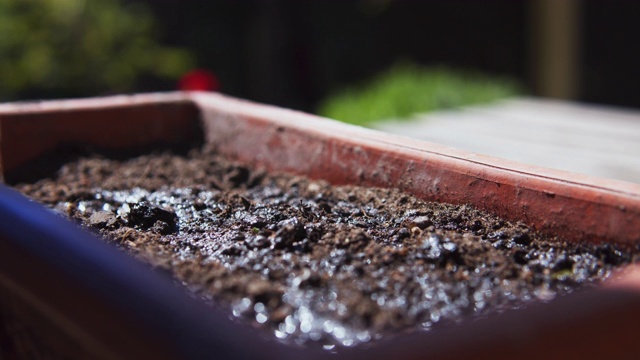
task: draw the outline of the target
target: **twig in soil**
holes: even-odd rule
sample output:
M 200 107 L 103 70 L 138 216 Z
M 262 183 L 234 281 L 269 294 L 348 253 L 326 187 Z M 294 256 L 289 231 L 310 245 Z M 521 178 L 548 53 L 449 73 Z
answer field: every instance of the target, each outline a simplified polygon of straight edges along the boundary
M 134 183 L 132 187 L 134 188 L 137 187 L 142 180 L 143 178 L 147 176 L 150 170 L 151 166 L 151 164 L 147 164 L 143 172 L 142 173 Z

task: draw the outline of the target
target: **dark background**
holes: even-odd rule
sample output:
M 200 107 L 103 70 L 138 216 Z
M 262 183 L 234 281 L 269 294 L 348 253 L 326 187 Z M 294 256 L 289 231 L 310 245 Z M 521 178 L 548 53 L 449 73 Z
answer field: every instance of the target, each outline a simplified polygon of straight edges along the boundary
M 219 77 L 224 93 L 248 99 L 311 111 L 324 96 L 348 84 L 359 83 L 382 71 L 399 59 L 411 59 L 425 65 L 444 65 L 455 68 L 478 70 L 490 74 L 510 76 L 520 81 L 531 95 L 545 95 L 537 88 L 533 61 L 531 1 L 372 1 L 309 1 L 301 0 L 207 1 L 145 0 L 157 17 L 163 41 L 191 49 L 198 60 L 198 66 L 211 70 Z M 624 1 L 581 0 L 577 10 L 579 35 L 577 92 L 572 96 L 573 100 L 640 108 L 640 92 L 638 88 L 640 56 L 640 1 Z M 158 83 L 148 86 L 157 89 Z

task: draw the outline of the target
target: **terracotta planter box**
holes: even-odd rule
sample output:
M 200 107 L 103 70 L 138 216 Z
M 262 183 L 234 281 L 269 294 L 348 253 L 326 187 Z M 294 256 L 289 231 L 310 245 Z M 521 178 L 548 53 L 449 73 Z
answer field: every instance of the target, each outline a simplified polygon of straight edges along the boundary
M 640 318 L 640 268 L 631 265 L 595 289 L 571 294 L 551 302 L 433 332 L 420 332 L 367 347 L 348 349 L 335 356 L 321 350 L 298 349 L 268 341 L 249 328 L 229 320 L 227 315 L 186 296 L 168 280 L 94 237 L 4 186 L 0 191 L 0 320 L 16 328 L 21 324 L 19 341 L 76 358 L 347 358 L 351 359 L 428 358 L 557 358 L 634 357 L 640 354 L 640 346 L 635 331 Z M 515 221 L 521 221 L 545 233 L 554 234 L 571 241 L 607 242 L 634 246 L 640 242 L 640 185 L 588 177 L 519 164 L 347 125 L 303 113 L 238 100 L 215 94 L 197 93 L 173 93 L 0 105 L 0 170 L 7 183 L 37 170 L 43 164 L 42 155 L 50 155 L 62 145 L 86 144 L 100 148 L 138 151 L 149 147 L 182 145 L 205 141 L 217 144 L 219 151 L 237 159 L 281 171 L 289 171 L 342 184 L 348 183 L 398 188 L 428 200 L 468 204 Z M 10 340 L 0 338 L 0 347 Z

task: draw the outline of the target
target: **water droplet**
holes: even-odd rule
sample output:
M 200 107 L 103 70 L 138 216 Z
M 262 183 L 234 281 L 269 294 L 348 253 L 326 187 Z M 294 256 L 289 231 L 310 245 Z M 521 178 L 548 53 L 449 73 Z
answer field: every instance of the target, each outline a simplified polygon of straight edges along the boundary
M 266 322 L 268 318 L 265 314 L 261 313 L 258 313 L 256 316 L 256 321 L 261 324 L 265 323 Z
M 335 326 L 333 330 L 333 335 L 338 339 L 342 339 L 345 337 L 346 333 L 345 328 L 341 326 Z
M 357 339 L 361 342 L 366 342 L 370 341 L 371 337 L 371 336 L 368 331 L 361 331 L 356 334 Z
M 354 340 L 350 339 L 346 339 L 342 341 L 342 345 L 346 346 L 347 347 L 353 346 L 354 344 Z
M 251 300 L 247 298 L 243 298 L 232 306 L 232 311 L 234 316 L 238 317 L 242 315 L 250 308 L 251 304 Z
M 440 319 L 440 314 L 436 312 L 432 312 L 434 313 L 431 313 L 430 317 L 432 322 L 434 323 L 439 321 Z
M 312 327 L 312 323 L 308 321 L 302 321 L 300 325 L 300 330 L 304 333 L 308 333 L 311 331 Z
M 332 333 L 334 329 L 334 325 L 332 321 L 331 321 L 328 320 L 323 323 L 323 330 L 327 333 Z
M 261 313 L 265 311 L 265 307 L 263 303 L 259 302 L 254 305 L 254 311 L 260 313 Z
M 292 286 L 295 288 L 298 288 L 302 282 L 306 280 L 310 277 L 311 273 L 309 270 L 310 269 L 304 269 L 302 274 L 301 275 L 294 278 L 292 282 Z

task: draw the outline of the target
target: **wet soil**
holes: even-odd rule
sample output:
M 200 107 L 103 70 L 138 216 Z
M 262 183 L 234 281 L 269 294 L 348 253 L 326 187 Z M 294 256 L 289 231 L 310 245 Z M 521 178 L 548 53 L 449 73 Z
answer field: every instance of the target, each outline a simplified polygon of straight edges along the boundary
M 81 158 L 63 165 L 54 177 L 16 186 L 20 191 L 103 235 L 106 239 L 158 269 L 164 269 L 180 283 L 203 298 L 227 309 L 236 317 L 267 330 L 283 341 L 300 344 L 319 344 L 328 349 L 338 346 L 351 346 L 402 332 L 433 328 L 469 317 L 484 317 L 539 301 L 547 301 L 606 278 L 615 266 L 634 260 L 630 252 L 608 245 L 569 244 L 561 240 L 543 238 L 524 225 L 511 223 L 466 206 L 429 203 L 392 189 L 334 186 L 326 183 L 284 174 L 268 174 L 227 160 L 206 149 L 192 151 L 187 157 L 168 153 L 145 155 L 121 162 L 96 155 Z

